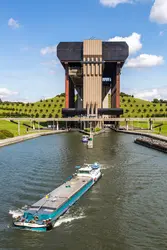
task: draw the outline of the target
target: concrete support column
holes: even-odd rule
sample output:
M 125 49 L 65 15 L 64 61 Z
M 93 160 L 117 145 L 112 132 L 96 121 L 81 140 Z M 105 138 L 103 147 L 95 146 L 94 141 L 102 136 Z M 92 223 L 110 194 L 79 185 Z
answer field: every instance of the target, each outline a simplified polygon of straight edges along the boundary
M 57 130 L 59 130 L 59 122 L 57 120 Z
M 86 122 L 84 120 L 84 130 L 86 127 Z
M 20 121 L 18 121 L 18 135 L 20 135 Z
M 65 108 L 69 108 L 69 75 L 68 68 L 68 64 L 66 64 L 65 67 Z
M 68 127 L 67 125 L 68 125 L 66 120 L 66 131 Z
M 149 130 L 153 130 L 153 122 L 150 118 L 149 123 Z
M 128 121 L 126 121 L 126 128 L 127 132 L 129 128 L 128 124 Z
M 115 123 L 115 128 L 118 129 L 119 129 L 119 122 L 117 120 Z
M 55 128 L 55 123 L 53 119 L 53 131 Z
M 33 130 L 35 130 L 35 122 L 33 120 L 32 124 L 33 126 Z

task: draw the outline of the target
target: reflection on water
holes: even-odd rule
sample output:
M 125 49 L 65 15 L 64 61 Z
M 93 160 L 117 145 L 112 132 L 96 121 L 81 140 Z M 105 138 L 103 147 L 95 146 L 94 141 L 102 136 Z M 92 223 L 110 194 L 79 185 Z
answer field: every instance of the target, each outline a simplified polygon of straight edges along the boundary
M 42 137 L 0 149 L 0 198 L 1 202 L 0 211 L 0 248 L 30 249 L 30 246 L 42 249 L 94 249 L 139 250 L 144 249 L 159 250 L 167 248 L 167 242 L 166 238 L 167 224 L 166 218 L 167 210 L 167 197 L 166 193 L 167 187 L 167 176 L 166 155 L 162 153 L 137 145 L 133 143 L 134 136 L 111 132 L 100 135 L 94 139 L 94 149 L 88 149 L 80 142 L 81 134 L 75 133 L 62 134 Z M 103 178 L 86 194 L 63 216 L 55 223 L 55 228 L 51 232 L 41 233 L 17 230 L 12 227 L 11 218 L 8 214 L 9 210 L 20 208 L 33 203 L 62 183 L 65 179 L 75 171 L 74 166 L 85 162 L 90 163 L 98 160 L 102 164 Z

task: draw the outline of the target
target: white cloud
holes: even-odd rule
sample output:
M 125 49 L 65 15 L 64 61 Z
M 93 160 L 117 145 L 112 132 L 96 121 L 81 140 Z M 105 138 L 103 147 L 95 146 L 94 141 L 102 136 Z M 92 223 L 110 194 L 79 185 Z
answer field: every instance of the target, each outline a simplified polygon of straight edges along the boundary
M 105 6 L 112 7 L 114 8 L 115 7 L 119 4 L 127 3 L 131 4 L 135 1 L 131 0 L 100 0 L 100 3 Z
M 162 86 L 164 87 L 150 89 L 136 90 L 130 92 L 137 98 L 146 100 L 151 101 L 155 98 L 160 99 L 166 99 L 167 101 L 167 86 Z
M 141 35 L 137 33 L 133 32 L 130 36 L 126 37 L 121 37 L 117 36 L 113 38 L 111 38 L 107 41 L 123 41 L 127 42 L 127 43 L 129 46 L 129 54 L 133 54 L 140 50 L 142 48 L 142 44 L 140 40 L 141 40 Z
M 4 98 L 10 96 L 17 95 L 18 93 L 19 92 L 8 90 L 10 89 L 4 88 L 0 88 L 0 98 Z
M 18 21 L 13 19 L 14 18 L 10 18 L 8 21 L 8 26 L 12 28 L 13 29 L 17 29 L 21 26 L 20 25 Z
M 160 31 L 159 34 L 159 36 L 163 36 L 164 35 L 164 31 Z
M 43 55 L 50 54 L 56 54 L 57 50 L 57 45 L 53 45 L 55 46 L 49 46 L 41 49 L 40 53 Z
M 167 24 L 167 0 L 155 0 L 155 1 L 151 9 L 150 15 L 150 19 L 151 21 L 156 22 L 162 24 Z
M 41 62 L 41 65 L 49 66 L 53 67 L 52 66 L 54 67 L 60 63 L 56 60 L 52 60 L 50 61 Z
M 126 61 L 128 62 L 126 63 L 125 67 L 134 68 L 144 68 L 156 66 L 161 65 L 164 63 L 164 60 L 162 56 L 150 55 L 146 54 L 142 54 L 136 57 L 137 58 L 132 58 Z
M 51 75 L 55 75 L 57 73 L 53 70 L 50 70 L 49 73 Z

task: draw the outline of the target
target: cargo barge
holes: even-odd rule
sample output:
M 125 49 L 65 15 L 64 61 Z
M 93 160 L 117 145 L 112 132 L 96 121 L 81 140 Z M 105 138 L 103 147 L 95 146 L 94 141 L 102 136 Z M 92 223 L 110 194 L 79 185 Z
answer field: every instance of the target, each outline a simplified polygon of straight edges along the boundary
M 101 168 L 99 163 L 95 163 L 93 164 L 84 164 L 82 167 L 78 166 L 76 171 L 67 182 L 64 183 L 60 186 L 55 189 L 40 200 L 32 205 L 26 210 L 22 212 L 17 213 L 13 213 L 13 223 L 15 227 L 22 229 L 30 230 L 35 231 L 47 231 L 52 229 L 54 224 L 56 220 L 68 210 L 80 197 L 84 194 L 98 181 L 101 176 Z M 12 212 L 9 213 L 12 214 Z

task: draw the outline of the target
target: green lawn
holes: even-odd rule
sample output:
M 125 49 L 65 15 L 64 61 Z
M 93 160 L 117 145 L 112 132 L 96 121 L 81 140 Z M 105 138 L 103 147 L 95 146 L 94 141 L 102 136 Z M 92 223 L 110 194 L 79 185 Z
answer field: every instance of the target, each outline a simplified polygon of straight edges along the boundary
M 15 135 L 13 136 L 18 136 L 18 128 L 17 124 L 12 123 L 8 121 L 2 120 L 0 120 L 0 130 L 7 130 L 13 133 Z M 20 125 L 20 135 L 22 135 L 27 134 L 26 127 L 21 124 Z

